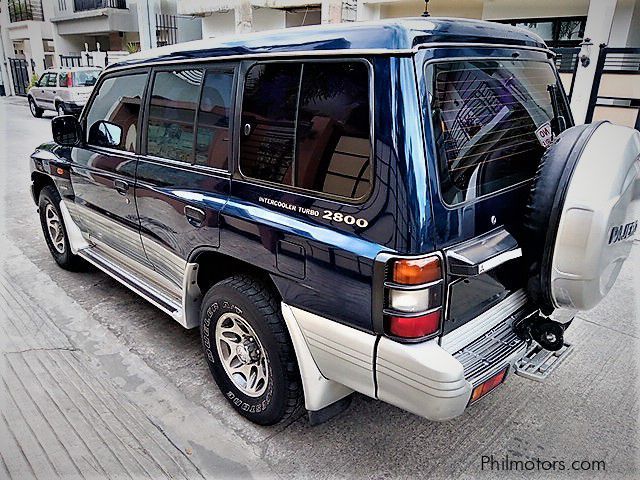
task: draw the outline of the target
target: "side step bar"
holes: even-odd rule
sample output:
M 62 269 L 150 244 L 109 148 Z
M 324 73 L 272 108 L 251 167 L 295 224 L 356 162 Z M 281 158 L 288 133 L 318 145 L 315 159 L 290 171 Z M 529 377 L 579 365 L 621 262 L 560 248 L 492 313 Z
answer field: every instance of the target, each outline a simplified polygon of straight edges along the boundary
M 183 310 L 180 301 L 172 298 L 151 285 L 143 281 L 142 279 L 123 267 L 112 262 L 105 256 L 96 251 L 91 247 L 78 250 L 78 255 L 101 270 L 139 295 L 169 315 L 175 320 L 183 325 Z
M 536 344 L 519 360 L 515 363 L 515 374 L 531 380 L 542 382 L 572 353 L 574 346 L 566 342 L 559 351 L 550 351 L 543 349 L 540 345 Z

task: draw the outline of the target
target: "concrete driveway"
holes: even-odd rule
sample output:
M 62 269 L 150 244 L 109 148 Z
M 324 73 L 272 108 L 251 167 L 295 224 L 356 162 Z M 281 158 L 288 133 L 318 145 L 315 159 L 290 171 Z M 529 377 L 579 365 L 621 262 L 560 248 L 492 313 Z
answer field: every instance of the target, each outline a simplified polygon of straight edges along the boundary
M 358 394 L 349 410 L 325 424 L 312 428 L 304 416 L 289 424 L 268 428 L 254 426 L 235 414 L 214 385 L 201 354 L 198 330 L 186 331 L 160 311 L 100 272 L 70 273 L 57 268 L 46 247 L 29 190 L 28 156 L 38 144 L 50 138 L 50 118 L 31 118 L 25 99 L 0 98 L 0 260 L 0 301 L 3 388 L 0 425 L 0 477 L 87 477 L 160 478 L 164 477 L 399 478 L 640 478 L 638 371 L 639 364 L 640 258 L 637 244 L 611 295 L 596 309 L 577 318 L 567 334 L 576 351 L 544 385 L 515 376 L 456 420 L 436 424 Z M 78 395 L 83 395 L 82 405 L 73 405 Z M 110 458 L 127 458 L 119 465 Z

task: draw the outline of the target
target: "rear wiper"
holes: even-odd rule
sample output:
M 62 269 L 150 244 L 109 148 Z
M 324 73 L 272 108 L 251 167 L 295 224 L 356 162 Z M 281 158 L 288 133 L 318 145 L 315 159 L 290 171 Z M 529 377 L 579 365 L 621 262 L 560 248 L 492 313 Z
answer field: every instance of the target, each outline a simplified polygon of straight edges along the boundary
M 554 134 L 558 135 L 567 128 L 566 120 L 560 113 L 559 105 L 558 100 L 558 88 L 557 84 L 550 84 L 546 87 L 549 94 L 550 99 L 554 116 L 551 120 L 551 127 Z

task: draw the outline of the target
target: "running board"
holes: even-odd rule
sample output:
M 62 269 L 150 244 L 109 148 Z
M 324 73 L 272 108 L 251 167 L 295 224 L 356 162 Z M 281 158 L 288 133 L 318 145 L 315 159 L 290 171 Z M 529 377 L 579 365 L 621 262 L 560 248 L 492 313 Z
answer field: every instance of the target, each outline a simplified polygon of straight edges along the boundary
M 515 363 L 515 374 L 531 380 L 542 382 L 570 355 L 573 350 L 574 346 L 566 342 L 559 351 L 550 351 L 543 349 L 540 345 L 536 344 L 519 360 Z
M 78 255 L 99 269 L 136 293 L 155 306 L 169 315 L 180 324 L 184 325 L 185 321 L 181 304 L 178 300 L 170 297 L 148 283 L 144 282 L 140 277 L 122 266 L 116 264 L 106 257 L 95 250 L 93 246 L 78 251 Z

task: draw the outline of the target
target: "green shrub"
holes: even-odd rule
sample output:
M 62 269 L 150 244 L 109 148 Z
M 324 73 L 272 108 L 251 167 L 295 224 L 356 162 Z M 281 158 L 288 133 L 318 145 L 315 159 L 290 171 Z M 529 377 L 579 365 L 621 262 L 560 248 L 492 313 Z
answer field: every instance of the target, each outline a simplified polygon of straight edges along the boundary
M 39 79 L 39 77 L 38 75 L 34 73 L 31 78 L 30 80 L 29 87 L 30 88 L 34 86 L 35 86 Z

